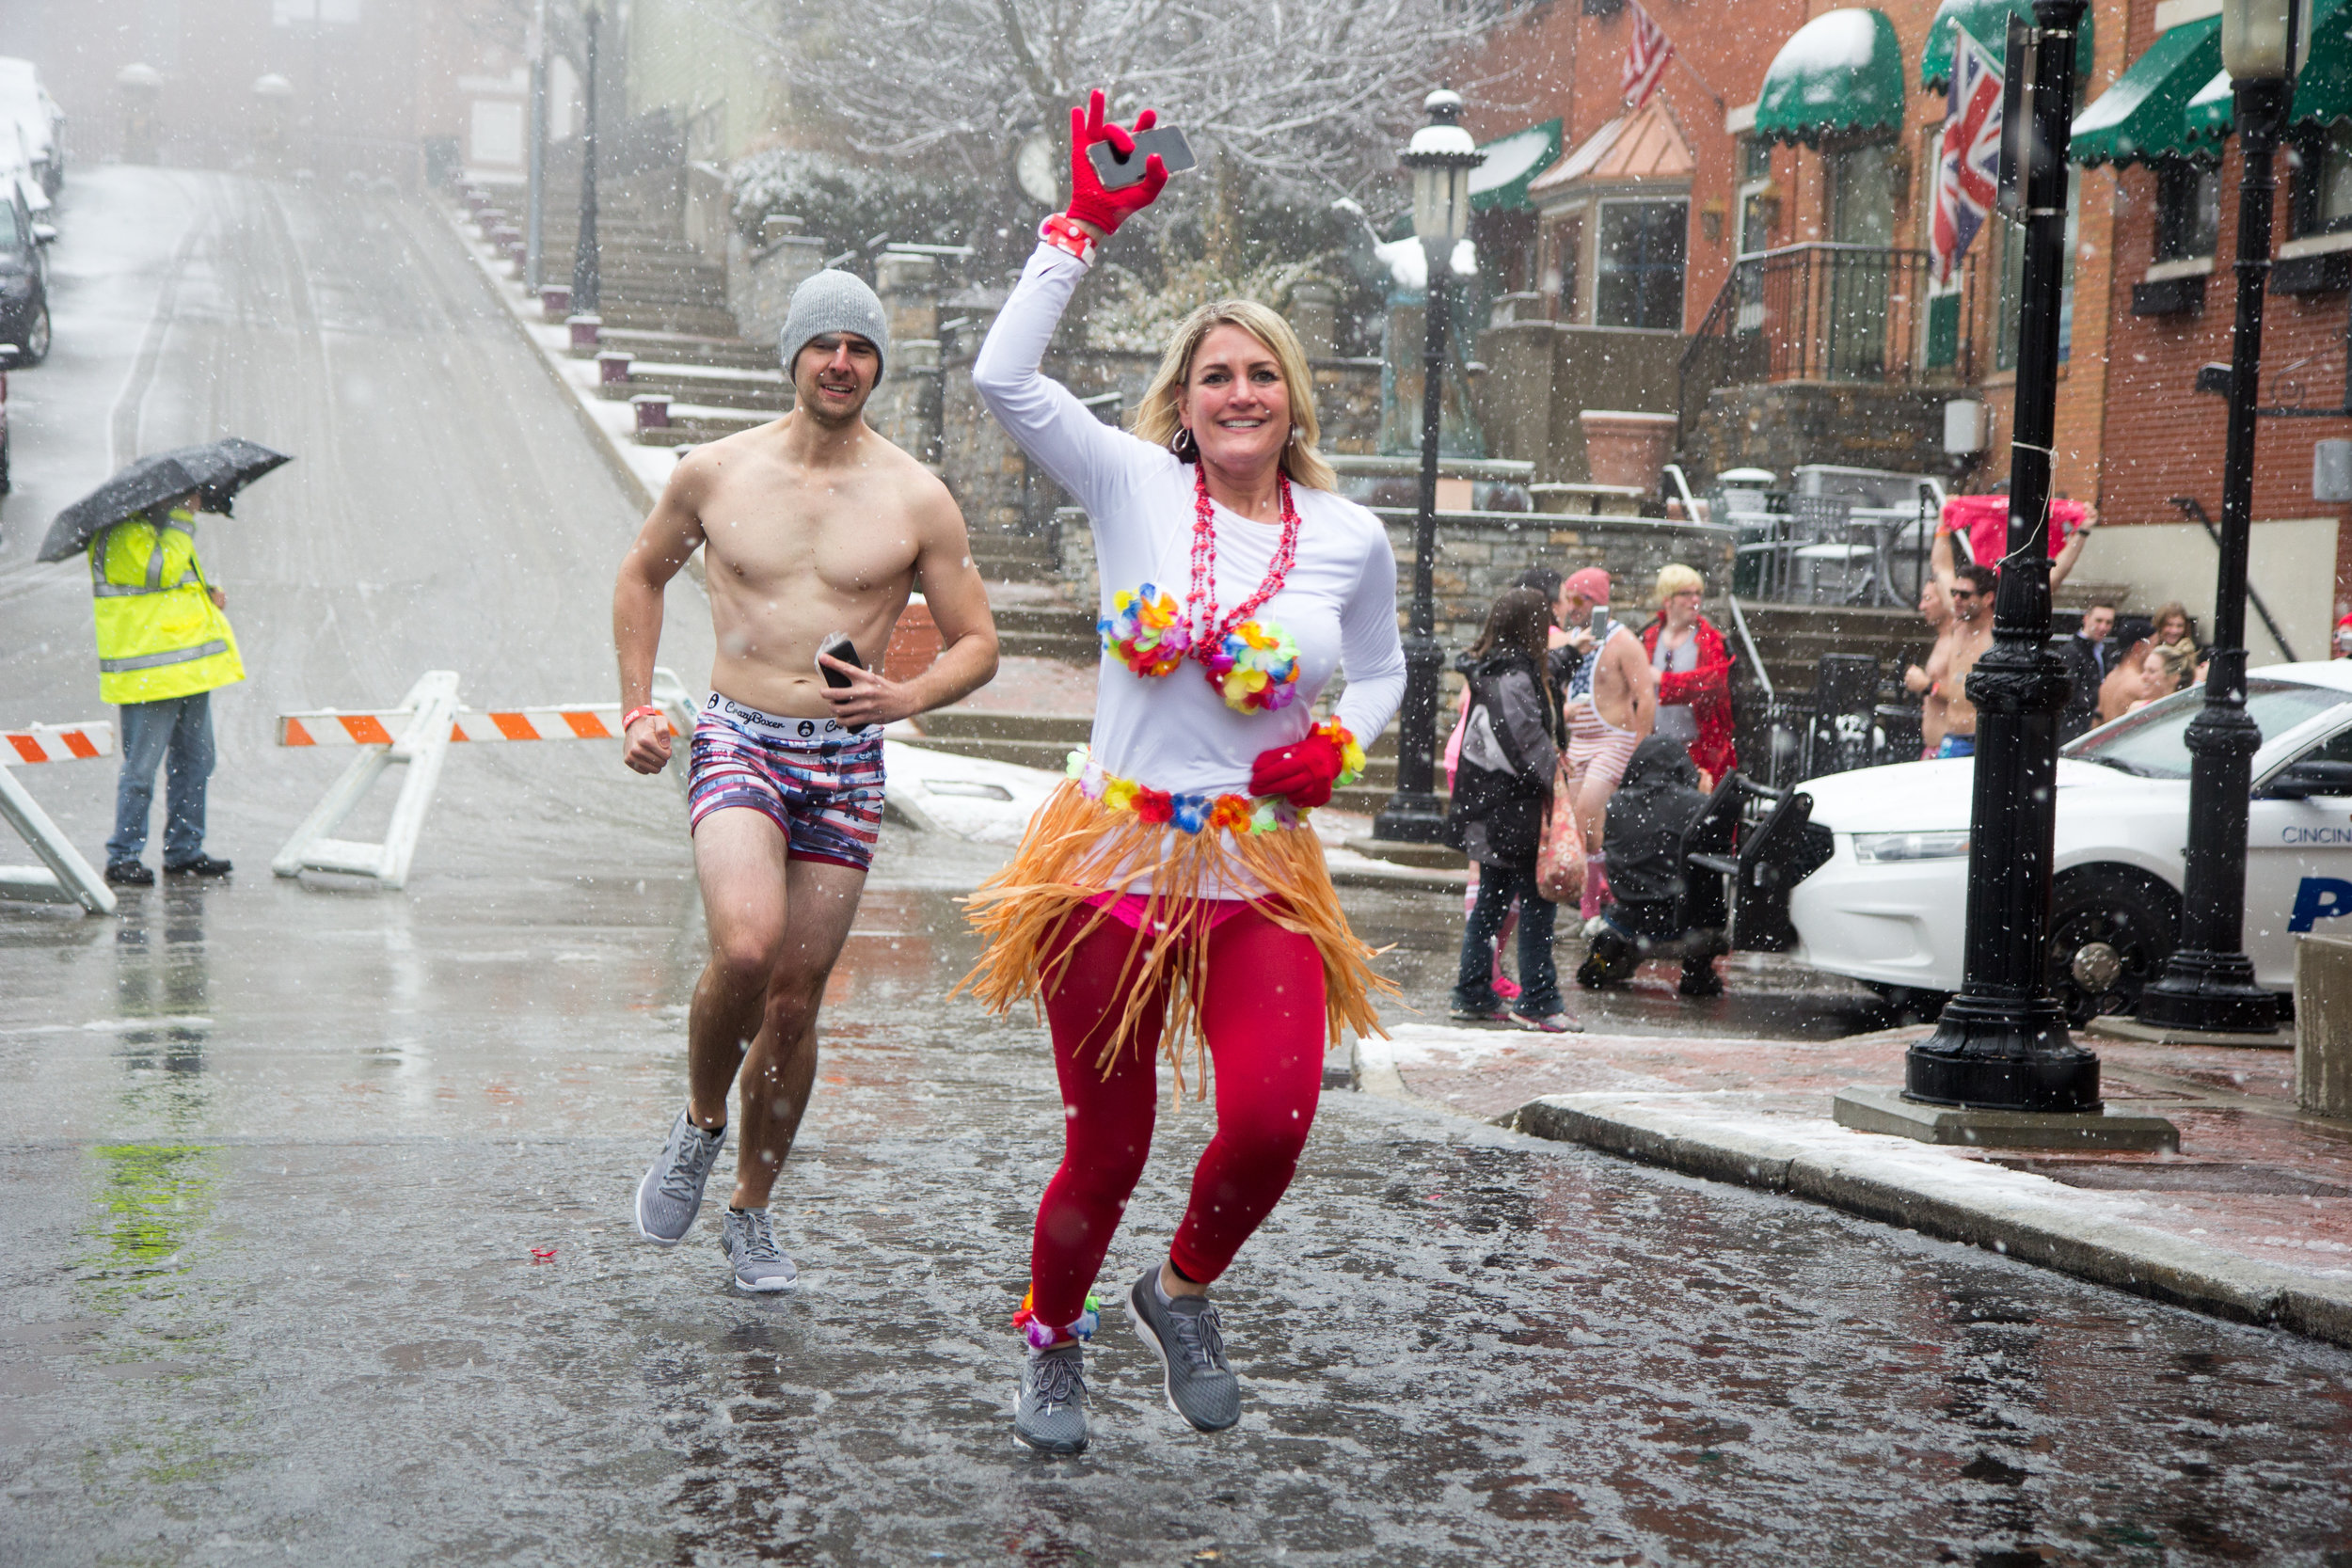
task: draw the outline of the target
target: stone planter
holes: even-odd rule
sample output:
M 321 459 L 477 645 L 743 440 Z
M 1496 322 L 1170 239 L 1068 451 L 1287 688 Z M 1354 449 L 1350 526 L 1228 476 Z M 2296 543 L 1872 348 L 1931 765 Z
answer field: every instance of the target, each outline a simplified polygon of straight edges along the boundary
M 1657 488 L 1661 469 L 1671 451 L 1679 420 L 1674 415 L 1614 410 L 1587 409 L 1580 412 L 1579 419 L 1585 436 L 1590 481 L 1593 484 L 1637 487 L 1645 494 Z

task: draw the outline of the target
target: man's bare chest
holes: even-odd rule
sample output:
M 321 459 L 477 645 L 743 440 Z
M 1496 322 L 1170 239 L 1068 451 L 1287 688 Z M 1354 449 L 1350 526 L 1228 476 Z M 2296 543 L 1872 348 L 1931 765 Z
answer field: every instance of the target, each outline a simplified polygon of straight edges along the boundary
M 703 522 L 708 571 L 747 586 L 820 585 L 844 594 L 877 591 L 905 579 L 920 552 L 912 521 L 895 497 L 874 486 L 829 492 L 787 491 L 739 497 L 718 496 L 704 510 Z

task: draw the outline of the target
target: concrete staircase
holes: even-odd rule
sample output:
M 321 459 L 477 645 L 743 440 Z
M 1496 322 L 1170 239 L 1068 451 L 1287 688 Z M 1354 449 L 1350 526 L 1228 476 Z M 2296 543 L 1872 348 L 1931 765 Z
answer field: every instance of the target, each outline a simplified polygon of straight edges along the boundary
M 1740 609 L 1774 691 L 1782 696 L 1811 691 L 1820 659 L 1825 654 L 1862 654 L 1879 658 L 1883 672 L 1899 680 L 1903 664 L 1923 661 L 1932 642 L 1926 623 L 1915 610 L 1906 609 L 1772 604 L 1742 600 Z M 1708 615 L 1730 644 L 1735 662 L 1735 690 L 1762 694 L 1728 609 L 1710 607 Z

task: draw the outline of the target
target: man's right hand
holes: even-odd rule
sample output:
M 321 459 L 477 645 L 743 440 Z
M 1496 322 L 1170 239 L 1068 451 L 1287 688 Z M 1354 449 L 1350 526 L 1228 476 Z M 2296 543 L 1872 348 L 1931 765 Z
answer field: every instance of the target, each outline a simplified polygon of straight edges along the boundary
M 665 715 L 643 715 L 628 728 L 625 736 L 624 760 L 628 768 L 642 774 L 651 775 L 661 771 L 672 756 L 672 742 L 669 721 Z
M 1929 674 L 1919 666 L 1915 664 L 1905 668 L 1902 678 L 1905 689 L 1915 694 L 1923 694 L 1928 691 L 1931 684 Z

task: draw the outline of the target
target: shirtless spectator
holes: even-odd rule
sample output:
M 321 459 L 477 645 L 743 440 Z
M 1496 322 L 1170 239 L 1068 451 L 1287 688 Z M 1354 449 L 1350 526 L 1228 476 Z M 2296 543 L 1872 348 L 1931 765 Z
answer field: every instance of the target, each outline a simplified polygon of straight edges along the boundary
M 617 576 L 613 627 L 622 680 L 627 766 L 657 773 L 672 757 L 668 721 L 648 704 L 667 581 L 703 547 L 718 653 L 690 747 L 690 817 L 712 953 L 693 994 L 688 1023 L 689 1099 L 636 1195 L 636 1225 L 650 1241 L 675 1245 L 689 1233 L 725 1132 L 728 1091 L 742 1070 L 740 1153 L 721 1238 L 738 1288 L 760 1292 L 790 1289 L 797 1271 L 775 1239 L 766 1205 L 812 1091 L 818 1004 L 853 920 L 878 834 L 883 801 L 882 725 L 954 701 L 989 681 L 997 667 L 997 639 L 959 508 L 935 475 L 866 425 L 861 413 L 882 373 L 888 347 L 882 308 L 871 290 L 849 273 L 821 271 L 796 289 L 778 347 L 797 397 L 794 411 L 772 422 L 700 446 L 678 464 Z M 931 667 L 902 682 L 871 671 L 918 583 L 944 644 Z M 818 651 L 839 633 L 854 646 L 848 661 Z
M 1943 758 L 1974 756 L 1978 716 L 1965 692 L 1966 677 L 1992 644 L 1996 577 L 1992 567 L 1974 563 L 1956 566 L 1951 531 L 1938 531 L 1931 557 L 1936 581 L 1950 606 L 1952 622 L 1948 639 L 1940 639 L 1924 672 L 1927 678 L 1926 698 L 1943 702 L 1944 731 L 1934 754 Z
M 1946 700 L 1934 688 L 1935 678 L 1920 664 L 1908 665 L 1902 677 L 1906 689 L 1922 698 L 1921 727 L 1923 759 L 1936 757 L 1947 727 Z M 1931 629 L 1932 641 L 1928 666 L 1939 666 L 1939 660 L 1948 664 L 1948 649 L 1958 631 L 1944 584 L 1931 575 L 1923 584 L 1917 609 Z
M 1581 913 L 1586 921 L 1597 917 L 1607 899 L 1601 845 L 1607 806 L 1637 745 L 1653 731 L 1657 709 L 1655 678 L 1646 654 L 1631 629 L 1608 612 L 1612 579 L 1600 567 L 1587 567 L 1571 574 L 1561 585 L 1558 620 L 1567 633 L 1565 644 L 1581 657 L 1564 690 L 1569 742 L 1566 762 L 1577 785 L 1577 812 L 1586 838 L 1588 860 Z M 1591 628 L 1595 611 L 1602 612 L 1605 630 L 1597 639 Z

